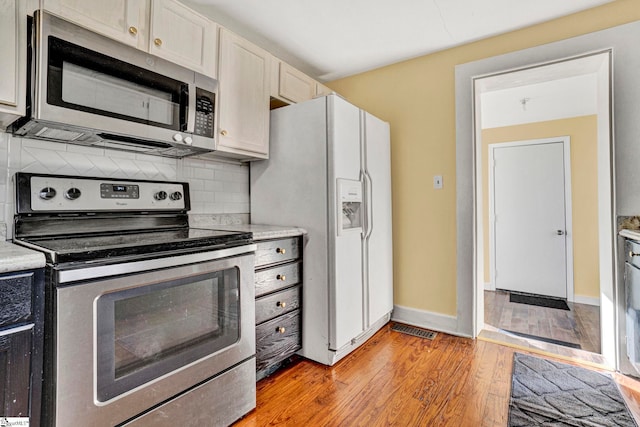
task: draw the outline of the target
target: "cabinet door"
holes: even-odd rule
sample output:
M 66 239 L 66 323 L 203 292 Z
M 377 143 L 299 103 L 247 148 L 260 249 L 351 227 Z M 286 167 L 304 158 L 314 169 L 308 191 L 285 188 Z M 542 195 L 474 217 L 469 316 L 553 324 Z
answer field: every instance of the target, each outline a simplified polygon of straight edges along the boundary
M 45 9 L 61 17 L 108 37 L 143 50 L 147 49 L 147 27 L 148 5 L 147 0 L 46 0 L 42 3 Z
M 31 328 L 17 332 L 11 333 L 11 329 L 5 334 L 0 333 L 0 403 L 2 406 L 0 409 L 1 416 L 16 417 L 29 417 L 29 411 L 30 361 L 31 347 Z
M 316 90 L 316 82 L 305 74 L 285 63 L 281 61 L 280 65 L 279 80 L 279 95 L 284 98 L 296 103 L 311 99 L 315 96 Z
M 26 2 L 15 0 L 0 0 L 0 55 L 2 59 L 0 63 L 0 124 L 3 128 L 16 118 L 25 114 L 26 51 Z
M 217 25 L 213 22 L 175 1 L 171 0 L 154 0 L 151 4 L 151 12 L 150 21 L 151 35 L 149 43 L 149 52 L 153 54 L 209 76 L 216 77 L 217 37 Z
M 219 96 L 219 128 L 218 150 L 250 155 L 256 158 L 267 158 L 269 145 L 269 63 L 270 55 L 265 51 L 230 32 L 222 28 L 220 32 L 219 79 L 220 83 Z

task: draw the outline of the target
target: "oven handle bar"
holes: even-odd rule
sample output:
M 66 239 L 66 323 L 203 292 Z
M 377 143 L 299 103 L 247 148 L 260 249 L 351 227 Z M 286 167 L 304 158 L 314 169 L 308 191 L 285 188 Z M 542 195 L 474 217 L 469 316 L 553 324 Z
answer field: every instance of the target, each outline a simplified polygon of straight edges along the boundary
M 59 271 L 57 275 L 59 284 L 74 282 L 83 280 L 96 279 L 111 276 L 138 273 L 156 269 L 181 266 L 196 263 L 210 261 L 255 252 L 257 245 L 253 244 L 249 244 L 230 248 L 220 249 L 212 251 L 140 261 L 130 262 L 125 263 Z

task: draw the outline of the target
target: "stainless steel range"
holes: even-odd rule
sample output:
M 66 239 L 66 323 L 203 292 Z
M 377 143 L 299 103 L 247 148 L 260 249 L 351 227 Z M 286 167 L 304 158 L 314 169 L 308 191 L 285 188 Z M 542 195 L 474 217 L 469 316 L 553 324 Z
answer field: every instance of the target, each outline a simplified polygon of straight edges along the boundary
M 187 212 L 190 208 L 188 183 L 183 183 L 17 173 L 15 177 L 16 189 L 15 243 L 42 251 L 47 259 L 43 424 L 62 426 L 176 426 L 207 426 L 228 425 L 255 407 L 255 355 L 253 255 L 255 248 L 250 234 L 189 228 Z

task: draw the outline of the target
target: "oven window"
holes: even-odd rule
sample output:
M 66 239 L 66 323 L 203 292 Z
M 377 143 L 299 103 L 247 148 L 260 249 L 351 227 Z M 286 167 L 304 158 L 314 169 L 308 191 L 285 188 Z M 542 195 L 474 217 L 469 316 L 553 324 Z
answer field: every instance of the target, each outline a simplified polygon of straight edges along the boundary
M 239 271 L 237 267 L 195 277 L 119 291 L 101 296 L 97 301 L 98 357 L 98 399 L 104 401 L 201 358 L 210 355 L 239 341 L 240 320 L 239 315 Z
M 110 117 L 182 131 L 186 130 L 186 110 L 188 106 L 188 85 L 170 78 L 87 49 L 57 38 L 50 36 L 49 40 L 47 84 L 47 100 L 49 104 Z

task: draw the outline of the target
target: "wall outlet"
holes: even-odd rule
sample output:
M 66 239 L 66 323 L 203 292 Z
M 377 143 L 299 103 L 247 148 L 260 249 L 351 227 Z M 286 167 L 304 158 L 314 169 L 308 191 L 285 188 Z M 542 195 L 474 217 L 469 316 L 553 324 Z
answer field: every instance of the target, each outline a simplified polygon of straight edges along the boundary
M 443 177 L 440 175 L 435 175 L 433 179 L 433 185 L 434 189 L 442 189 L 443 187 Z

